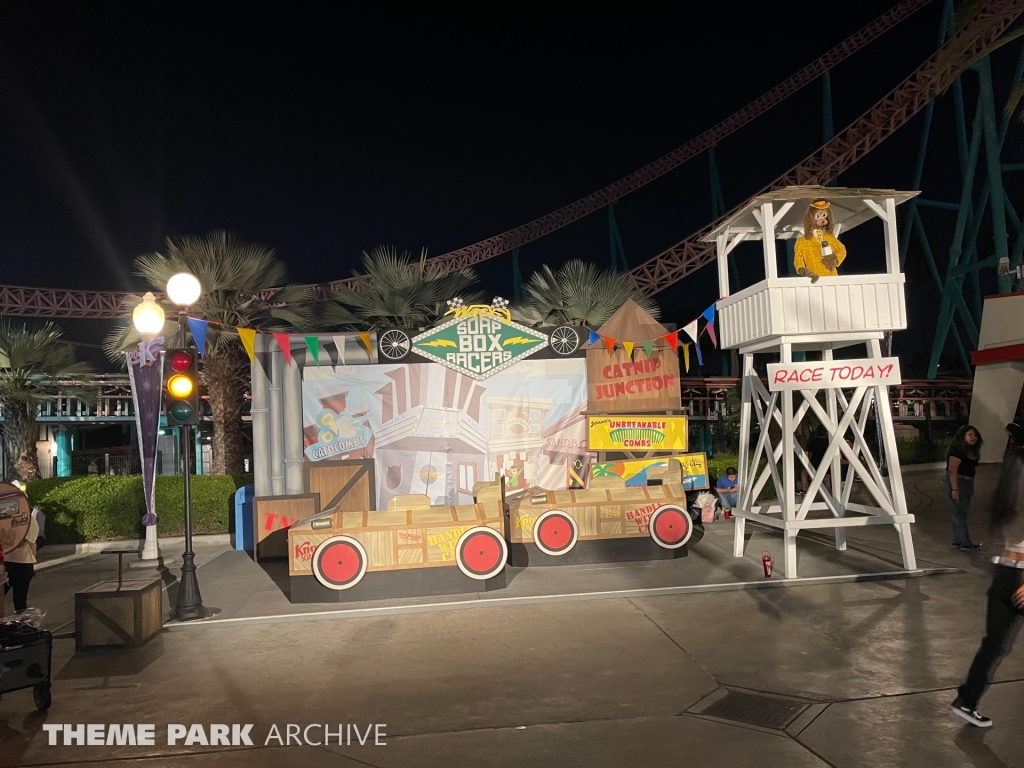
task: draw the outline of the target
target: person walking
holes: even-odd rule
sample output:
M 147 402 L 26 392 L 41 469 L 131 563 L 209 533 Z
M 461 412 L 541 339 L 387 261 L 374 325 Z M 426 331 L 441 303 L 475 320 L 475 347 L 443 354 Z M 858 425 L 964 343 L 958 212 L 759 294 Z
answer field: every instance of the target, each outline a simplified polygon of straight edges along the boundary
M 966 680 L 958 689 L 958 695 L 950 706 L 952 712 L 973 725 L 984 728 L 992 726 L 992 720 L 978 712 L 977 706 L 1002 658 L 1009 651 L 1024 614 L 1024 427 L 1013 422 L 1005 427 L 1013 443 L 1004 458 L 1002 473 L 992 504 L 992 523 L 1003 537 L 1003 551 L 993 559 L 995 573 L 988 594 L 986 633 L 970 667 Z
M 979 431 L 970 424 L 960 428 L 955 435 L 948 453 L 943 483 L 951 507 L 952 519 L 953 547 L 964 550 L 975 550 L 982 546 L 971 540 L 968 528 L 968 520 L 974 488 L 974 482 L 980 451 L 983 441 Z
M 29 514 L 29 526 L 24 539 L 17 546 L 5 553 L 4 562 L 8 576 L 8 583 L 4 585 L 4 595 L 13 590 L 14 609 L 17 613 L 27 608 L 27 598 L 29 585 L 34 575 L 34 565 L 36 561 L 36 542 L 39 532 L 39 527 L 35 516 Z

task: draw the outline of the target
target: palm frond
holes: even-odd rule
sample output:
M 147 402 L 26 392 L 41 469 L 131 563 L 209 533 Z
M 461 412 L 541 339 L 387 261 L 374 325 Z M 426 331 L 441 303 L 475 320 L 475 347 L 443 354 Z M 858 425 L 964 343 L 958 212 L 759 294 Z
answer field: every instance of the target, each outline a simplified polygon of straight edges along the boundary
M 601 325 L 628 299 L 632 299 L 657 319 L 661 312 L 653 300 L 645 297 L 626 274 L 598 268 L 595 264 L 575 259 L 567 262 L 554 273 L 547 264 L 534 273 L 524 287 L 524 300 L 513 309 L 513 313 L 527 322 L 551 324 L 562 323 L 595 327 Z
M 379 246 L 361 255 L 362 271 L 355 271 L 356 287 L 341 287 L 334 292 L 335 308 L 324 308 L 321 315 L 332 327 L 360 325 L 374 329 L 394 327 L 411 330 L 436 322 L 448 310 L 446 301 L 459 296 L 469 303 L 481 301 L 484 295 L 472 289 L 479 280 L 474 270 L 466 268 L 446 273 L 427 263 L 425 249 L 415 261 L 408 251 L 399 253 L 394 246 Z

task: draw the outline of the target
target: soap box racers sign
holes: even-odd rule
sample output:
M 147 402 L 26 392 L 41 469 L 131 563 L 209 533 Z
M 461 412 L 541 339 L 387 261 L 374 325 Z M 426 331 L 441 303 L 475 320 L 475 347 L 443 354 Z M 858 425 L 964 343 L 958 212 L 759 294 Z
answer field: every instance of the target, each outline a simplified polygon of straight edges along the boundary
M 451 310 L 455 318 L 412 339 L 412 348 L 419 354 L 478 380 L 484 379 L 512 365 L 517 361 L 548 345 L 547 336 L 511 321 L 509 311 L 482 305 L 472 305 Z
M 838 360 L 814 362 L 784 363 L 770 364 L 767 367 L 770 391 L 809 390 L 881 385 L 885 386 L 901 384 L 901 376 L 898 357 L 859 360 Z
M 664 416 L 618 415 L 616 416 L 588 416 L 588 448 L 592 451 L 687 451 L 688 421 L 687 416 Z

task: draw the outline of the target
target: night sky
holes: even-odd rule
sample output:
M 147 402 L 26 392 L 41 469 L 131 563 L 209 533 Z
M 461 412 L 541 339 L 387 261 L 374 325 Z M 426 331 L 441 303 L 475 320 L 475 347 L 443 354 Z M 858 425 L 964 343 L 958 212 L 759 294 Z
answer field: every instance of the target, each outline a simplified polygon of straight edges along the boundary
M 809 4 L 805 2 L 629 4 L 617 9 L 596 6 L 387 8 L 380 4 L 215 2 L 34 2 L 0 3 L 0 283 L 91 289 L 138 289 L 130 264 L 137 254 L 161 248 L 165 236 L 224 228 L 276 247 L 295 281 L 316 283 L 350 275 L 361 251 L 383 243 L 436 255 L 499 233 L 567 204 L 667 153 L 748 103 L 893 6 L 896 0 Z M 822 140 L 822 90 L 816 82 L 722 143 L 716 151 L 727 206 L 739 204 L 812 151 Z M 635 266 L 709 222 L 711 210 L 707 157 L 699 157 L 615 206 L 629 265 Z M 935 1 L 832 72 L 834 123 L 838 132 L 926 59 L 936 45 L 942 1 Z M 607 215 L 603 211 L 522 249 L 523 272 L 573 257 L 609 263 Z M 845 186 L 909 187 L 922 124 L 920 116 L 840 180 Z M 940 100 L 923 186 L 930 197 L 954 201 L 959 193 L 951 98 Z M 912 328 L 896 341 L 911 363 L 914 349 L 929 343 L 936 301 L 917 250 L 907 264 Z M 705 270 L 659 295 L 667 319 L 684 323 L 717 298 L 714 270 Z M 486 290 L 511 296 L 511 260 L 507 254 L 479 267 Z M 1018 43 L 993 57 L 997 99 L 1002 104 L 1019 50 Z M 928 212 L 933 245 L 944 262 L 954 217 L 948 212 Z M 69 338 L 93 343 L 108 325 L 67 322 Z M 1003 162 L 1021 162 L 1022 125 L 1015 123 L 1007 139 Z M 867 265 L 880 257 L 881 241 L 857 239 L 850 235 Z M 1009 174 L 1018 211 L 1024 208 L 1024 174 Z M 970 120 L 977 78 L 964 77 Z

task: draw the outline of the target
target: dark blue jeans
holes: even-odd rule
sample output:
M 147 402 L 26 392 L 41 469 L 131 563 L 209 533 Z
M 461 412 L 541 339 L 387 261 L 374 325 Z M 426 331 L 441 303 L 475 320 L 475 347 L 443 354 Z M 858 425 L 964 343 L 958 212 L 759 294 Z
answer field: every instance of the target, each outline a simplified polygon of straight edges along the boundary
M 971 543 L 968 527 L 968 518 L 970 511 L 970 505 L 974 488 L 974 478 L 958 476 L 958 484 L 959 498 L 955 500 L 951 497 L 952 486 L 951 486 L 948 472 L 943 475 L 943 484 L 952 514 L 953 546 L 965 545 Z

